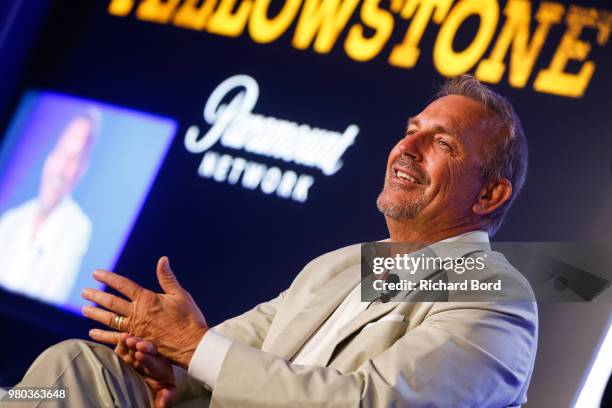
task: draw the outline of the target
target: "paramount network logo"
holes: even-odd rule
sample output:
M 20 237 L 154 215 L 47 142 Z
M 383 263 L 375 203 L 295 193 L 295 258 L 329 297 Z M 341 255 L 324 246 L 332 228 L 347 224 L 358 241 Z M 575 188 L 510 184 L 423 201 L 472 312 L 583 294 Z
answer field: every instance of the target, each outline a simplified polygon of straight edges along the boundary
M 204 121 L 211 126 L 204 134 L 198 125 L 191 125 L 185 134 L 184 142 L 187 150 L 194 154 L 205 153 L 198 169 L 198 174 L 203 177 L 253 190 L 258 189 L 265 194 L 275 194 L 279 197 L 305 203 L 308 197 L 308 191 L 315 181 L 312 175 L 302 174 L 246 159 L 242 157 L 219 153 L 210 149 L 219 145 L 233 150 L 246 152 L 274 160 L 310 168 L 327 176 L 331 176 L 340 170 L 343 164 L 342 156 L 353 143 L 359 132 L 359 127 L 353 124 L 347 126 L 343 132 L 328 130 L 273 117 L 252 113 L 259 97 L 259 86 L 253 78 L 247 75 L 237 75 L 227 79 L 217 86 L 206 102 L 203 112 Z M 236 95 L 229 98 L 230 92 Z

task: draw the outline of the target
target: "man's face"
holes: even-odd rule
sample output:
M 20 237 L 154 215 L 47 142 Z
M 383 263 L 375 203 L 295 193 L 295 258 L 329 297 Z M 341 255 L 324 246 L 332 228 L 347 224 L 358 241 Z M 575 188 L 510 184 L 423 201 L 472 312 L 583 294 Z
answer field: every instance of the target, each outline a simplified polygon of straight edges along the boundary
M 377 201 L 378 209 L 388 217 L 398 220 L 419 218 L 425 222 L 439 222 L 453 228 L 473 216 L 471 209 L 482 186 L 480 170 L 485 161 L 489 145 L 495 141 L 495 136 L 487 133 L 485 121 L 492 116 L 478 102 L 462 96 L 451 95 L 435 100 L 414 118 L 410 118 L 405 136 L 391 150 L 388 160 L 384 188 Z
M 85 118 L 77 118 L 71 121 L 60 136 L 57 143 L 46 159 L 43 170 L 39 192 L 39 200 L 44 209 L 52 209 L 59 201 L 70 193 L 79 181 L 87 167 L 92 125 L 91 121 Z

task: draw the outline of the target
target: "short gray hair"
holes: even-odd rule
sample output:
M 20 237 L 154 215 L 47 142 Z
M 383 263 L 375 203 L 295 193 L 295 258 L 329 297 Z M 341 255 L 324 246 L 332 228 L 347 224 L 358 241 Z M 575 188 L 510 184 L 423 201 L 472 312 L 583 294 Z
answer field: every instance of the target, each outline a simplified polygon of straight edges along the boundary
M 481 176 L 485 181 L 492 180 L 507 179 L 511 182 L 513 191 L 510 199 L 495 211 L 487 216 L 487 229 L 490 235 L 494 235 L 499 228 L 509 208 L 520 192 L 526 180 L 528 161 L 528 144 L 520 120 L 509 101 L 480 82 L 471 75 L 463 75 L 458 77 L 449 79 L 442 85 L 437 95 L 438 98 L 451 95 L 458 95 L 466 97 L 481 103 L 486 109 L 496 114 L 493 119 L 485 124 L 487 128 L 491 129 L 492 133 L 500 136 L 500 140 L 490 147 L 488 156 L 481 170 Z

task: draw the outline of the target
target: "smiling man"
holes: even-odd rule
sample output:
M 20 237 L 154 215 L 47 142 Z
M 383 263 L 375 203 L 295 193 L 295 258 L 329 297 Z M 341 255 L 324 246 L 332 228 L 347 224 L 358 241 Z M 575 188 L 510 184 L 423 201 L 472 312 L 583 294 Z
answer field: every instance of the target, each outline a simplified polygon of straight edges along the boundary
M 164 293 L 154 293 L 113 272 L 95 271 L 94 278 L 120 291 L 126 299 L 89 288 L 82 295 L 102 307 L 84 307 L 84 314 L 115 329 L 110 331 L 92 330 L 90 334 L 94 340 L 115 345 L 115 352 L 94 343 L 70 341 L 52 347 L 37 359 L 19 386 L 68 386 L 73 404 L 157 405 L 166 406 L 198 397 L 216 407 L 324 406 L 369 407 L 405 406 L 508 407 L 524 404 L 534 361 L 537 342 L 537 310 L 534 301 L 519 301 L 515 293 L 507 293 L 505 301 L 455 302 L 360 301 L 360 245 L 355 245 L 322 255 L 306 265 L 286 291 L 242 315 L 211 328 L 187 291 L 180 286 L 165 256 L 158 261 L 157 274 Z M 420 248 L 447 243 L 459 244 L 464 257 L 482 253 L 488 279 L 500 277 L 516 292 L 531 293 L 528 283 L 500 254 L 490 250 L 488 237 L 498 229 L 510 205 L 525 182 L 528 147 L 518 119 L 510 103 L 468 75 L 447 81 L 437 98 L 408 122 L 408 129 L 389 154 L 383 190 L 377 200 L 378 209 L 385 215 L 391 242 L 407 242 Z

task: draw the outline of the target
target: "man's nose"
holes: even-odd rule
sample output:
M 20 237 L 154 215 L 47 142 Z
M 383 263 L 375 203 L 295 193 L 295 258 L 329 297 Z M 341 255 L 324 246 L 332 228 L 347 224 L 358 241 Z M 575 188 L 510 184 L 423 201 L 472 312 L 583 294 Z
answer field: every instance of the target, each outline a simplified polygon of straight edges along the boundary
M 400 154 L 410 156 L 413 160 L 417 161 L 421 161 L 422 157 L 423 151 L 426 135 L 421 132 L 415 132 L 417 133 L 408 134 L 401 140 L 398 146 Z

